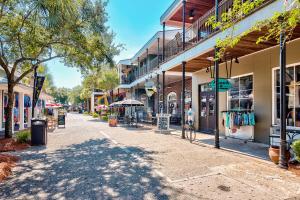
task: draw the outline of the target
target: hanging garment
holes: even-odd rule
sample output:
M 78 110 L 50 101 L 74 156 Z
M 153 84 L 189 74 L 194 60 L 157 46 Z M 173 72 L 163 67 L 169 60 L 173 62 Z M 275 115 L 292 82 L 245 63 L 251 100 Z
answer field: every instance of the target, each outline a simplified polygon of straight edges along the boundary
M 230 128 L 230 119 L 231 121 L 230 117 L 230 113 L 228 112 L 226 112 L 225 117 L 226 117 L 225 121 L 226 125 L 226 128 Z
M 255 115 L 252 111 L 250 114 L 249 112 L 249 123 L 250 121 L 249 125 L 251 126 L 255 126 Z

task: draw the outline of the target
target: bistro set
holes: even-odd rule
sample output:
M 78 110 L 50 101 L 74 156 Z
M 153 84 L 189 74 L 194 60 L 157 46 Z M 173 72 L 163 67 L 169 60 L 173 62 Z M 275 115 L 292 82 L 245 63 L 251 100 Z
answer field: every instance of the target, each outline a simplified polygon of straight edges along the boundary
M 143 107 L 144 105 L 143 103 L 137 100 L 132 99 L 128 99 L 126 100 L 115 102 L 109 105 L 110 108 L 117 112 L 117 116 L 115 116 L 117 119 L 118 123 L 128 125 L 126 126 L 134 127 L 138 127 L 138 120 L 139 122 L 138 116 L 137 114 L 133 112 L 133 109 L 137 107 Z M 120 107 L 121 108 L 130 108 L 130 113 L 129 115 L 121 116 L 119 112 Z M 113 118 L 112 114 L 109 118 Z

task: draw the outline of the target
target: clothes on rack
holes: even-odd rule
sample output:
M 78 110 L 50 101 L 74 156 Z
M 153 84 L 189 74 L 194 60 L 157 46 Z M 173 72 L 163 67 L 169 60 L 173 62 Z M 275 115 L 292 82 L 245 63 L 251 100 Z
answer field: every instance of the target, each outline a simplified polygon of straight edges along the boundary
M 255 115 L 253 111 L 225 111 L 224 114 L 225 127 L 230 129 L 233 128 L 238 128 L 242 126 L 255 126 Z

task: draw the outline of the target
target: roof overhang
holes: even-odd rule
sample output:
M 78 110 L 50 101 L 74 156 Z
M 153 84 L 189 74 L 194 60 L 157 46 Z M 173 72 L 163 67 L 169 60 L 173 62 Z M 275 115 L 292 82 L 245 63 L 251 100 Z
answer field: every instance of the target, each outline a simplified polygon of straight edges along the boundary
M 186 22 L 187 26 L 191 25 L 193 22 L 202 16 L 210 10 L 215 4 L 215 0 L 186 0 L 186 13 L 187 17 L 186 18 Z M 161 25 L 165 22 L 167 26 L 177 27 L 181 27 L 183 19 L 182 15 L 183 9 L 183 0 L 175 0 L 171 5 L 164 13 L 161 17 L 160 19 Z M 189 19 L 189 14 L 192 10 L 193 12 L 193 19 Z

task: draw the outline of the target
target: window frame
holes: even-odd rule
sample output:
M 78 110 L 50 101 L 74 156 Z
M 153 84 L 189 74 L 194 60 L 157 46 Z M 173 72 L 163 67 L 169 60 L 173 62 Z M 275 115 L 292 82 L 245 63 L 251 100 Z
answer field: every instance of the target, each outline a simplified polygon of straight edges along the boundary
M 272 100 L 272 126 L 278 126 L 278 124 L 276 124 L 276 116 L 275 118 L 276 112 L 276 82 L 275 84 L 276 76 L 276 70 L 280 70 L 280 66 L 272 68 Z M 300 66 L 300 62 L 296 62 L 298 63 L 287 64 L 286 67 L 287 68 L 293 67 L 294 69 L 294 74 L 295 76 L 295 72 L 296 66 Z M 294 126 L 286 126 L 288 127 L 296 130 L 300 130 L 300 127 L 296 127 L 294 123 Z M 295 80 L 295 77 L 294 78 Z
M 248 76 L 252 76 L 252 85 L 253 97 L 252 102 L 253 100 L 253 111 L 255 111 L 255 92 L 254 94 L 255 90 L 254 91 L 255 86 L 254 88 L 255 82 L 255 77 L 253 72 L 249 73 L 247 73 L 231 77 L 230 79 L 235 79 L 240 78 L 238 79 Z M 226 97 L 227 105 L 227 109 L 229 109 L 230 105 L 229 99 L 230 93 L 229 95 L 229 90 L 226 92 L 227 96 L 226 94 L 227 98 Z

